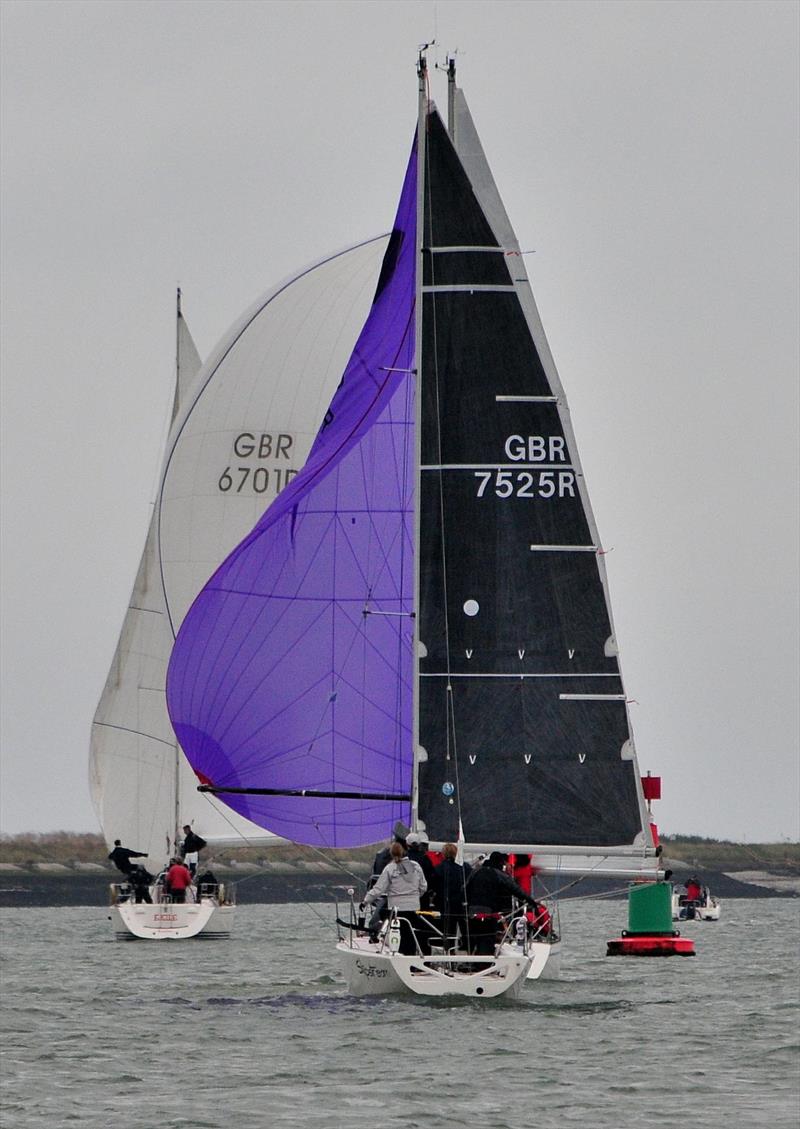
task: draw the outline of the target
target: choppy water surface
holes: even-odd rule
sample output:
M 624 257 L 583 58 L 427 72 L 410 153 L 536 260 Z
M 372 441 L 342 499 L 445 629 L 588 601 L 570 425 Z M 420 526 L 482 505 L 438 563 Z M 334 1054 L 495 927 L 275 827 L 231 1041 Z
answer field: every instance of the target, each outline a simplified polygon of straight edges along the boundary
M 3 912 L 3 1127 L 112 1126 L 116 1129 L 243 1129 L 277 1127 L 424 1129 L 554 1127 L 693 1126 L 798 1128 L 798 924 L 800 901 L 726 901 L 721 923 L 687 923 L 682 931 L 697 940 L 697 958 L 606 959 L 604 942 L 625 926 L 626 903 L 580 902 L 561 906 L 565 949 L 562 980 L 529 986 L 518 1003 L 349 998 L 332 947 L 332 914 L 326 906 L 240 906 L 234 938 L 226 942 L 113 942 L 103 909 L 31 909 Z

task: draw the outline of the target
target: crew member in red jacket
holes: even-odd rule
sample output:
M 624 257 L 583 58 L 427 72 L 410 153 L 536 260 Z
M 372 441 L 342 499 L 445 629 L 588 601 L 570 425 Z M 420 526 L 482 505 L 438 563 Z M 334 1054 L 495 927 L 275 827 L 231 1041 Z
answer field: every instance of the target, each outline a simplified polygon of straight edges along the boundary
M 536 872 L 532 864 L 530 855 L 526 854 L 511 854 L 509 857 L 509 871 L 510 875 L 529 896 L 532 892 L 532 881 L 533 877 Z
M 686 884 L 686 897 L 689 902 L 700 900 L 701 897 L 702 889 L 699 879 L 695 877 L 691 877 Z
M 186 890 L 192 885 L 192 876 L 188 868 L 178 859 L 173 859 L 165 877 L 166 883 L 174 903 L 184 903 L 186 899 Z

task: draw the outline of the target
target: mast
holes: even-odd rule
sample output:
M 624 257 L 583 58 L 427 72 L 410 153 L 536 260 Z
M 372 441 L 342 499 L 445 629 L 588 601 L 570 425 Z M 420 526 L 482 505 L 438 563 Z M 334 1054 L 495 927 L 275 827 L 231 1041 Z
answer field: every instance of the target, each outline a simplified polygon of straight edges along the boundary
M 180 818 L 180 767 L 181 753 L 177 737 L 174 739 L 174 800 L 173 823 L 173 849 L 170 853 L 175 853 L 179 840 Z M 182 314 L 181 309 L 181 289 L 178 285 L 176 289 L 176 360 L 175 399 L 173 411 L 173 420 L 178 411 L 180 392 L 181 362 L 181 337 L 180 326 Z
M 415 340 L 414 451 L 414 531 L 413 545 L 414 569 L 413 606 L 414 610 L 412 684 L 412 752 L 413 756 L 411 821 L 413 829 L 417 827 L 419 744 L 419 699 L 420 619 L 419 613 L 420 595 L 420 554 L 421 532 L 420 498 L 421 484 L 421 411 L 422 305 L 425 183 L 426 179 L 426 135 L 428 100 L 427 95 L 427 63 L 423 48 L 420 52 L 418 64 L 417 187 L 416 216 Z
M 454 145 L 456 145 L 456 127 L 455 104 L 456 78 L 456 70 L 455 57 L 451 56 L 448 60 L 447 72 L 448 82 L 448 133 Z

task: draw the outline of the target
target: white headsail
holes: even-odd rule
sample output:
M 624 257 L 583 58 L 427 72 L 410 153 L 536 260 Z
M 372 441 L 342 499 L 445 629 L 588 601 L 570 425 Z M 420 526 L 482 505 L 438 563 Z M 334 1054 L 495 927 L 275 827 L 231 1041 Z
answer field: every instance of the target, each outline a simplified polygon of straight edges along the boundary
M 90 772 L 92 799 L 109 846 L 117 837 L 128 847 L 148 853 L 150 870 L 169 858 L 182 825 L 188 823 L 209 842 L 262 842 L 273 838 L 214 799 L 197 793 L 197 778 L 178 749 L 165 705 L 165 673 L 176 632 L 195 595 L 227 554 L 245 536 L 265 507 L 302 466 L 370 305 L 386 243 L 385 236 L 329 256 L 266 294 L 230 329 L 202 368 L 179 305 L 175 402 L 159 493 L 117 648 L 92 726 Z

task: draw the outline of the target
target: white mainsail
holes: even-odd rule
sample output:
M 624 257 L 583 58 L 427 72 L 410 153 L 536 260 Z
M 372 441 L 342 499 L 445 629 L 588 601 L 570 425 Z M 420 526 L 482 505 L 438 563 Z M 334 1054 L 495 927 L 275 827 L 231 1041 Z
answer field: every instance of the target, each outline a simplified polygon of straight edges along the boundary
M 245 536 L 265 507 L 302 466 L 370 305 L 386 244 L 384 236 L 330 256 L 267 293 L 231 328 L 203 367 L 179 307 L 176 393 L 161 486 L 120 637 L 91 731 L 90 780 L 93 801 L 109 847 L 118 837 L 125 846 L 148 853 L 148 868 L 158 867 L 174 851 L 175 836 L 186 822 L 209 842 L 263 843 L 274 838 L 212 798 L 197 793 L 197 779 L 177 747 L 165 703 L 165 676 L 175 634 L 197 592 L 233 547 Z

